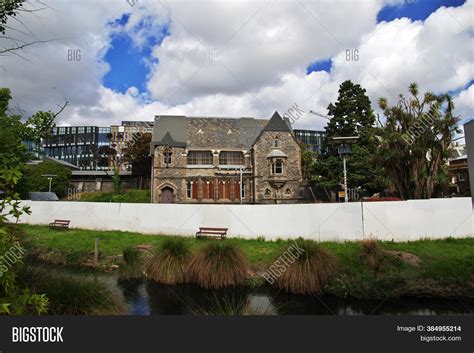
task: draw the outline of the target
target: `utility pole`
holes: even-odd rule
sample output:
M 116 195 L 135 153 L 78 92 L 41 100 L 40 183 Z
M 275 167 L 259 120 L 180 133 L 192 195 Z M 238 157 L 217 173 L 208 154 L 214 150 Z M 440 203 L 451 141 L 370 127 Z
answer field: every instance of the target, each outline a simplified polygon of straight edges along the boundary
M 243 197 L 243 168 L 240 168 L 240 202 L 242 205 L 243 199 L 242 201 Z
M 344 183 L 344 200 L 347 204 L 348 200 L 348 195 L 347 178 L 346 160 L 346 156 L 344 154 L 343 157 L 343 165 Z

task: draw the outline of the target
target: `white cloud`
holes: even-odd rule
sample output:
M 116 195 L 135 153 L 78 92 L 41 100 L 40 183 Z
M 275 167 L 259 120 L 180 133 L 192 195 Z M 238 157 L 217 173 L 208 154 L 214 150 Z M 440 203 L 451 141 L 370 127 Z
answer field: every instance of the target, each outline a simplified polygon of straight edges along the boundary
M 11 87 L 16 103 L 30 112 L 40 109 L 53 109 L 67 98 L 71 103 L 60 119 L 60 123 L 71 124 L 107 125 L 125 120 L 151 120 L 155 114 L 175 113 L 203 116 L 207 115 L 268 117 L 275 109 L 283 113 L 295 103 L 307 113 L 295 124 L 300 127 L 323 128 L 325 120 L 308 113 L 310 109 L 325 114 L 328 103 L 336 99 L 339 84 L 349 78 L 366 88 L 375 109 L 377 99 L 384 95 L 394 104 L 399 92 L 405 92 L 409 82 L 419 82 L 421 90 L 431 90 L 437 93 L 460 89 L 473 79 L 473 26 L 472 15 L 474 0 L 456 8 L 440 8 L 424 22 L 402 19 L 376 24 L 377 13 L 387 3 L 400 3 L 400 1 L 303 1 L 299 2 L 278 0 L 245 2 L 233 1 L 141 1 L 132 7 L 125 1 L 84 1 L 45 0 L 53 8 L 31 16 L 25 15 L 22 19 L 39 39 L 66 38 L 25 49 L 21 54 L 30 61 L 25 61 L 15 56 L 0 57 L 0 65 L 6 69 L 0 75 L 0 86 Z M 149 95 L 140 94 L 135 86 L 122 94 L 103 87 L 101 82 L 109 67 L 102 59 L 110 45 L 111 35 L 118 30 L 106 24 L 128 12 L 132 13 L 124 31 L 129 34 L 137 46 L 146 45 L 149 33 L 158 34 L 166 24 L 171 23 L 170 34 L 161 45 L 153 48 L 153 55 L 160 63 L 153 64 L 148 83 Z M 473 86 L 454 97 L 459 113 L 473 115 Z M 316 71 L 306 76 L 306 68 L 312 61 L 332 58 L 333 66 L 330 73 Z M 67 52 L 76 49 L 81 50 L 81 61 L 67 61 Z M 346 50 L 358 49 L 359 61 L 346 61 Z M 136 27 L 144 19 L 149 26 Z

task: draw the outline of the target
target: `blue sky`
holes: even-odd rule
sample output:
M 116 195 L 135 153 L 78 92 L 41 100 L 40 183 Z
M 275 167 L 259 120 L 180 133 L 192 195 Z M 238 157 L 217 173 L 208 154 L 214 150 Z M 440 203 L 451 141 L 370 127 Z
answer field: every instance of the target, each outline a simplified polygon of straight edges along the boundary
M 157 45 L 161 44 L 164 38 L 169 35 L 169 25 L 158 29 L 149 23 L 141 22 L 133 29 L 136 31 L 143 31 L 146 35 L 146 44 L 140 47 L 135 46 L 133 39 L 128 33 L 123 30 L 129 21 L 130 14 L 124 14 L 121 18 L 107 24 L 117 30 L 112 36 L 110 48 L 105 55 L 104 59 L 110 66 L 110 70 L 104 77 L 103 82 L 104 86 L 112 89 L 117 92 L 124 93 L 131 87 L 136 87 L 140 93 L 146 93 L 146 84 L 150 70 L 149 62 L 152 60 L 152 48 Z

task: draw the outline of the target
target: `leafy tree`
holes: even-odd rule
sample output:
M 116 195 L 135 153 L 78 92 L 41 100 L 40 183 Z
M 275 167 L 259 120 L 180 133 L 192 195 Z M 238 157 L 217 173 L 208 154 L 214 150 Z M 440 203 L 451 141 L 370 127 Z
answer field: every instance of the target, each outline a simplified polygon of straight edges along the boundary
M 125 161 L 132 165 L 132 175 L 139 177 L 140 183 L 140 189 L 142 186 L 144 177 L 147 181 L 151 175 L 151 168 L 150 145 L 152 137 L 151 133 L 144 133 L 142 134 L 137 134 L 135 139 L 131 142 L 128 145 L 124 150 L 124 157 Z
M 7 27 L 6 23 L 8 18 L 14 17 L 16 16 L 19 9 L 22 8 L 23 4 L 25 0 L 3 0 L 0 4 L 0 34 L 5 34 Z
M 313 152 L 306 144 L 300 143 L 301 157 L 301 162 L 302 174 L 303 180 L 309 180 L 313 179 L 311 173 L 314 167 L 315 157 L 316 159 L 316 153 Z
M 436 95 L 431 92 L 426 92 L 423 97 L 419 97 L 418 86 L 415 82 L 409 85 L 410 96 L 406 97 L 401 94 L 397 105 L 389 106 L 386 98 L 379 98 L 379 105 L 385 116 L 385 122 L 380 122 L 380 126 L 377 130 L 377 136 L 380 141 L 380 146 L 377 155 L 378 160 L 384 167 L 389 178 L 402 199 L 410 199 L 429 198 L 437 194 L 441 194 L 447 182 L 445 166 L 452 149 L 452 139 L 454 132 L 461 132 L 457 126 L 459 118 L 453 115 L 454 105 L 452 99 L 448 94 Z
M 360 187 L 365 193 L 370 194 L 383 190 L 383 168 L 375 163 L 373 156 L 377 146 L 375 136 L 375 117 L 368 97 L 364 88 L 347 80 L 340 84 L 338 100 L 328 105 L 328 114 L 331 118 L 326 127 L 326 136 L 322 148 L 323 153 L 318 157 L 313 170 L 318 187 L 328 190 L 337 191 L 343 182 L 343 165 L 336 148 L 333 144 L 333 137 L 359 136 L 356 144 L 352 146 L 352 153 L 347 161 L 348 179 L 349 188 Z
M 7 314 L 40 314 L 46 311 L 48 302 L 44 295 L 31 294 L 27 288 L 21 288 L 17 280 L 17 273 L 21 266 L 21 257 L 14 257 L 15 261 L 6 261 L 7 254 L 11 254 L 17 249 L 22 249 L 16 234 L 16 225 L 21 215 L 30 213 L 29 207 L 20 205 L 19 194 L 14 190 L 27 167 L 26 163 L 28 156 L 27 149 L 21 142 L 32 136 L 37 136 L 38 131 L 33 131 L 38 126 L 42 126 L 46 129 L 48 122 L 52 125 L 51 113 L 39 114 L 23 123 L 20 117 L 7 115 L 8 105 L 11 98 L 9 89 L 1 88 L 0 94 L 0 207 L 0 313 Z
M 2 168 L 0 171 L 0 189 L 3 193 L 0 200 L 0 255 L 0 296 L 0 314 L 26 315 L 27 314 L 41 314 L 46 312 L 48 304 L 48 300 L 45 295 L 31 294 L 28 288 L 20 288 L 17 282 L 17 274 L 22 264 L 22 256 L 25 251 L 19 242 L 16 233 L 16 229 L 19 218 L 23 214 L 31 214 L 30 210 L 28 206 L 21 206 L 18 198 L 18 194 L 13 193 L 13 189 L 21 176 L 21 173 L 17 167 L 11 167 L 8 169 Z M 6 221 L 10 221 L 9 225 Z
M 58 175 L 52 179 L 51 190 L 59 196 L 60 198 L 65 196 L 68 188 L 71 174 L 71 171 L 66 167 L 57 162 L 50 160 L 45 160 L 41 163 L 31 165 L 27 167 L 24 176 L 25 183 L 23 191 L 20 195 L 23 197 L 27 196 L 27 192 L 44 192 L 49 190 L 49 180 L 41 175 L 48 174 Z
M 113 174 L 112 179 L 114 187 L 114 192 L 116 193 L 120 193 L 121 189 L 121 181 L 119 169 L 117 166 L 114 166 L 113 169 Z
M 117 164 L 117 153 L 116 149 L 108 146 L 101 146 L 98 150 L 97 156 L 98 156 L 97 164 L 101 167 L 116 166 Z
M 25 59 L 19 52 L 25 48 L 40 43 L 44 43 L 52 40 L 38 40 L 34 33 L 32 32 L 22 20 L 24 16 L 17 16 L 20 14 L 33 14 L 43 10 L 48 7 L 44 2 L 40 3 L 45 7 L 38 8 L 34 6 L 26 6 L 29 2 L 25 0 L 0 0 L 0 40 L 1 38 L 3 43 L 0 49 L 0 56 L 8 55 L 12 53 L 21 58 Z M 13 17 L 21 26 L 21 29 L 12 27 L 8 24 Z

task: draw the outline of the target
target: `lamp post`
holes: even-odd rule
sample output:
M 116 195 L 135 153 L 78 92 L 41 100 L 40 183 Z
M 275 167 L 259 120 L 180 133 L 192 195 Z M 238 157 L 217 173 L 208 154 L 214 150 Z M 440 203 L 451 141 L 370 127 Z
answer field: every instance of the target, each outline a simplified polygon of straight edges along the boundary
M 47 177 L 49 181 L 49 192 L 51 192 L 51 188 L 52 180 L 53 177 L 57 177 L 57 175 L 51 174 L 44 174 L 40 176 L 45 177 Z
M 338 152 L 340 156 L 343 160 L 343 164 L 344 186 L 344 202 L 348 202 L 348 195 L 347 174 L 346 161 L 346 157 L 351 154 L 351 144 L 355 143 L 359 137 L 357 136 L 349 136 L 345 137 L 332 137 L 333 144 L 337 145 Z

